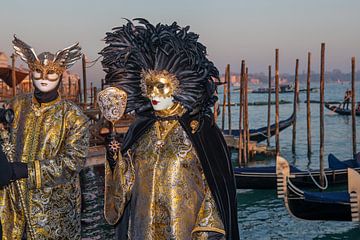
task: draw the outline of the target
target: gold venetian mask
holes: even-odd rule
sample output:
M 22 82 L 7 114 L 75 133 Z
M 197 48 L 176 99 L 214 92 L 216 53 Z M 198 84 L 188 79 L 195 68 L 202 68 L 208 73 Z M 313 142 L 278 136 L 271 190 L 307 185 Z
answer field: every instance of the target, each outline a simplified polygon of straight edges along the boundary
M 21 57 L 21 59 L 27 63 L 32 73 L 32 78 L 35 80 L 42 80 L 57 81 L 65 70 L 71 67 L 77 60 L 81 58 L 81 48 L 78 43 L 58 51 L 54 54 L 48 52 L 44 52 L 38 55 L 37 55 L 32 47 L 14 36 L 14 40 L 13 41 L 15 53 Z
M 141 88 L 142 88 L 143 95 L 150 99 L 155 98 L 153 97 L 167 98 L 172 97 L 176 92 L 178 88 L 179 84 L 178 80 L 177 79 L 174 75 L 170 73 L 165 70 L 161 71 L 149 70 L 147 70 L 142 72 Z
M 44 62 L 36 61 L 33 63 L 29 63 L 29 67 L 32 72 L 32 78 L 35 80 L 45 79 L 51 81 L 57 81 L 62 73 L 66 70 L 66 69 L 59 64 L 50 60 L 46 59 Z

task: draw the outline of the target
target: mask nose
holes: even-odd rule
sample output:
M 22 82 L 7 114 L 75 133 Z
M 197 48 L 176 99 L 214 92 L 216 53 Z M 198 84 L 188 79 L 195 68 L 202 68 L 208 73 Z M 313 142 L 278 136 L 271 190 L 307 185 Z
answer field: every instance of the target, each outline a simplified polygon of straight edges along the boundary
M 160 95 L 160 92 L 158 88 L 156 87 L 155 86 L 152 90 L 151 94 L 149 95 L 153 98 Z

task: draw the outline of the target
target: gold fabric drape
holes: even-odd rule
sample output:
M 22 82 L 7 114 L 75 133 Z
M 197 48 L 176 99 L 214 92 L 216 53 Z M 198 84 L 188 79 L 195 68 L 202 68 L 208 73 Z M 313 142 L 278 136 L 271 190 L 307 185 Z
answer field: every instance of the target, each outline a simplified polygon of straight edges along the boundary
M 52 102 L 40 104 L 30 94 L 16 97 L 12 102 L 12 108 L 16 114 L 12 127 L 12 135 L 11 139 L 16 151 L 14 160 L 28 164 L 28 179 L 20 179 L 20 193 L 13 183 L 1 190 L 0 213 L 4 240 L 15 240 L 20 239 L 25 229 L 29 240 L 33 236 L 36 240 L 45 239 L 80 239 L 81 229 L 80 220 L 81 202 L 79 174 L 85 163 L 89 141 L 89 120 L 76 105 L 66 100 L 57 99 Z M 25 199 L 25 209 L 20 205 L 20 195 Z M 26 219 L 25 210 L 29 213 L 30 219 Z

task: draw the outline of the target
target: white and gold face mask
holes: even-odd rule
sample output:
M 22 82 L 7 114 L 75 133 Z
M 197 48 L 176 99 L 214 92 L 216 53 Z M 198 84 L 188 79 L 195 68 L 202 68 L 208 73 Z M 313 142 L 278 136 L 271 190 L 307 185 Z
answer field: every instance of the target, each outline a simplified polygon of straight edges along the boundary
M 165 70 L 163 71 L 148 70 L 142 72 L 142 77 L 141 86 L 143 95 L 150 99 L 152 105 L 155 111 L 160 111 L 165 110 L 171 108 L 174 104 L 173 97 L 178 88 L 179 83 L 175 75 L 171 74 Z
M 58 63 L 53 61 L 54 55 L 50 53 L 46 52 L 38 56 L 39 62 L 37 59 L 34 63 L 29 63 L 29 67 L 31 71 L 31 76 L 34 84 L 36 88 L 37 88 L 42 92 L 49 92 L 53 90 L 58 86 L 60 79 L 61 74 L 65 71 L 65 68 Z
M 36 56 L 35 50 L 32 48 L 24 42 L 14 36 L 13 44 L 16 54 L 20 56 L 22 60 L 27 63 L 31 71 L 31 76 L 35 86 L 42 92 L 49 92 L 56 88 L 60 81 L 60 77 L 65 70 L 73 65 L 81 56 L 81 48 L 78 43 L 59 51 L 54 54 L 48 52 L 44 52 Z

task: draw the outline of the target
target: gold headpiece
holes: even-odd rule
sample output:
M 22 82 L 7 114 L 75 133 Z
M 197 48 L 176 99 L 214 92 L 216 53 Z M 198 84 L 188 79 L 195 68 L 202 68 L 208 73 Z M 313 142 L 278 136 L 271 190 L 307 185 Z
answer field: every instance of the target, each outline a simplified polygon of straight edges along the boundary
M 61 75 L 64 71 L 72 66 L 77 60 L 81 58 L 81 48 L 78 43 L 77 43 L 57 52 L 54 54 L 48 52 L 44 52 L 38 55 L 37 56 L 33 48 L 24 42 L 14 36 L 13 45 L 16 54 L 20 56 L 22 60 L 26 62 L 32 72 L 36 72 L 41 73 L 42 77 L 50 74 L 54 74 Z

